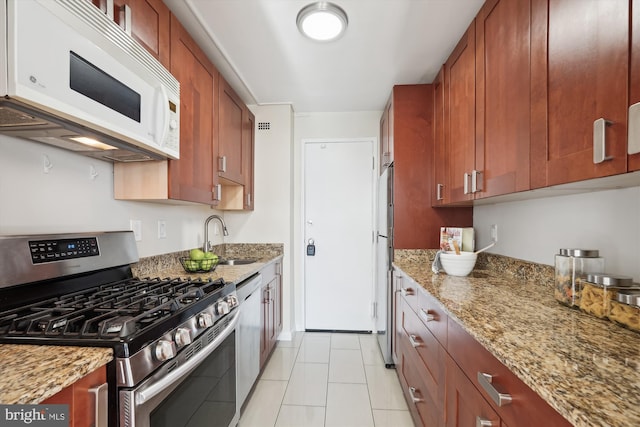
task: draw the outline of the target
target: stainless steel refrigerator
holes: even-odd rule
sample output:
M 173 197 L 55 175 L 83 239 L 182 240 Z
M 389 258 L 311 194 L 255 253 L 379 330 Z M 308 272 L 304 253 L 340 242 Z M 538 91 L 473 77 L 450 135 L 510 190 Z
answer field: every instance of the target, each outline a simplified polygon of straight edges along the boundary
M 378 341 L 386 367 L 390 369 L 394 365 L 392 354 L 393 318 L 392 264 L 393 258 L 393 173 L 394 169 L 393 163 L 383 171 L 379 178 L 378 187 L 377 238 L 377 245 L 376 249 L 377 257 L 376 292 L 376 326 Z

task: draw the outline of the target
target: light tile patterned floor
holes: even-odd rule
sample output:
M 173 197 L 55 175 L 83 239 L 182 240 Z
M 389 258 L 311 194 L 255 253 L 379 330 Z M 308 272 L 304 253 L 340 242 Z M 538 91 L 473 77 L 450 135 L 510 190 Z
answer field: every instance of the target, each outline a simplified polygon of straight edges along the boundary
M 414 427 L 405 402 L 395 370 L 385 368 L 375 336 L 368 334 L 328 333 L 309 333 L 298 333 L 293 341 L 279 341 L 240 417 L 239 427 Z

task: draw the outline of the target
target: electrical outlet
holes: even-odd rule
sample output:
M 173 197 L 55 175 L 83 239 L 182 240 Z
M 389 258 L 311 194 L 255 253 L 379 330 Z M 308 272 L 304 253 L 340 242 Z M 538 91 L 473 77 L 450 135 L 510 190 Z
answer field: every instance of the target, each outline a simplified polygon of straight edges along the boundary
M 131 219 L 130 222 L 130 228 L 134 233 L 135 242 L 136 241 L 141 241 L 142 239 L 142 225 L 141 220 L 135 220 Z
M 160 220 L 159 220 L 157 224 L 158 230 L 158 238 L 161 239 L 166 239 L 167 236 L 166 231 L 166 221 Z
M 496 224 L 492 224 L 490 227 L 490 232 L 491 240 L 495 242 L 499 241 L 498 240 L 498 225 Z

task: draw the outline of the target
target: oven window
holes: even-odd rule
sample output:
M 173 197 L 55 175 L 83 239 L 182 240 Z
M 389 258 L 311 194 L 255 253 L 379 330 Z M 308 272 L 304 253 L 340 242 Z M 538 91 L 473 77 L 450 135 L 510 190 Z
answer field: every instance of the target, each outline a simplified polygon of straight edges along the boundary
M 141 98 L 140 94 L 136 92 L 91 63 L 71 51 L 70 54 L 70 88 L 113 110 L 118 112 L 133 120 L 140 122 Z
M 235 331 L 189 375 L 167 398 L 154 409 L 150 416 L 150 427 L 156 427 L 229 427 L 236 413 L 235 344 Z

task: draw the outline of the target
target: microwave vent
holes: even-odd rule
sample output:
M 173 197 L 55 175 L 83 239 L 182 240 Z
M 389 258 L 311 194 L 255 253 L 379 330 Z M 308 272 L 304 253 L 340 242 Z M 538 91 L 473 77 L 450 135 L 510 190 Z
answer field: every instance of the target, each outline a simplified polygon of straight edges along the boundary
M 271 122 L 258 122 L 258 130 L 270 130 L 271 124 Z
M 28 126 L 45 125 L 47 122 L 37 118 L 29 114 L 23 112 L 8 108 L 0 107 L 0 127 Z

